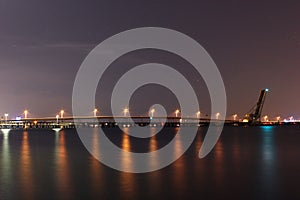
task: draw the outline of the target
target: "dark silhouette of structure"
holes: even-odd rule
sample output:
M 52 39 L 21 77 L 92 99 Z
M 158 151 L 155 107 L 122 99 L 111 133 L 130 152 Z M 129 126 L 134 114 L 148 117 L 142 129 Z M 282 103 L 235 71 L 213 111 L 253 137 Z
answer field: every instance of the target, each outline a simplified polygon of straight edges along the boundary
M 268 91 L 269 93 L 269 89 L 265 89 L 261 90 L 259 98 L 257 104 L 251 108 L 249 112 L 246 114 L 244 119 L 242 120 L 245 122 L 247 122 L 251 124 L 260 123 L 261 121 L 261 115 L 264 104 L 266 97 Z

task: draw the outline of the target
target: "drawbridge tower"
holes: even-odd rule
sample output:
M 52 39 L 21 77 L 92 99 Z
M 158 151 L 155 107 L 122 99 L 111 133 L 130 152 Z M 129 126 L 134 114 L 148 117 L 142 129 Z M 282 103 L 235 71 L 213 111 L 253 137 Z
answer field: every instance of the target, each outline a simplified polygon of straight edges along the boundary
M 261 115 L 263 107 L 265 102 L 266 96 L 269 91 L 269 89 L 264 89 L 262 90 L 261 90 L 259 98 L 257 104 L 253 106 L 250 110 L 245 116 L 243 120 L 243 122 L 247 122 L 253 124 L 262 122 L 261 121 Z

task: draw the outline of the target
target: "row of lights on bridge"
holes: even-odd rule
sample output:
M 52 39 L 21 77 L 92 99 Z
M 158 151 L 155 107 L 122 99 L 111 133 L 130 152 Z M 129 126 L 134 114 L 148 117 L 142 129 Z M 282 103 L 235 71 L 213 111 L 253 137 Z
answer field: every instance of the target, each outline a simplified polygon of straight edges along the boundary
M 64 115 L 65 111 L 63 110 L 61 110 L 56 116 L 57 119 L 62 118 L 64 118 Z M 125 117 L 127 117 L 129 113 L 129 109 L 127 108 L 123 109 L 124 118 Z M 149 111 L 149 115 L 152 117 L 154 117 L 155 109 L 153 108 Z M 28 119 L 29 110 L 28 112 L 28 110 L 24 110 L 23 115 L 24 113 L 24 118 L 27 119 Z M 99 112 L 98 109 L 95 108 L 93 111 L 94 118 L 95 117 L 97 117 L 97 113 Z M 174 113 L 175 113 L 175 117 L 179 117 L 180 111 L 178 108 Z M 199 110 L 196 114 L 196 117 L 199 118 L 201 117 L 201 113 Z M 8 113 L 5 113 L 5 120 L 7 120 L 9 115 Z M 217 113 L 216 116 L 217 120 L 220 116 L 220 113 Z
M 64 118 L 64 114 L 65 112 L 66 111 L 62 110 L 56 115 L 56 119 L 59 120 L 59 118 Z M 124 117 L 127 117 L 129 113 L 129 109 L 128 108 L 124 108 L 123 111 Z M 153 107 L 149 112 L 150 117 L 154 117 L 155 110 Z M 27 119 L 28 119 L 29 110 L 24 110 L 24 118 Z M 233 114 L 232 117 L 234 121 L 238 121 L 239 119 L 237 114 Z M 178 109 L 174 111 L 175 117 L 179 117 L 180 111 L 179 109 Z M 98 109 L 95 108 L 93 111 L 94 118 L 95 117 L 97 117 Z M 199 111 L 197 112 L 196 113 L 196 118 L 200 118 L 201 116 L 201 112 Z M 263 117 L 264 121 L 267 122 L 269 121 L 269 117 L 267 115 Z M 215 116 L 216 119 L 220 119 L 220 113 L 216 113 Z M 9 114 L 7 113 L 5 113 L 4 115 L 5 117 L 6 122 L 8 119 Z M 279 115 L 277 118 L 276 116 L 276 121 L 280 121 L 281 119 L 281 117 Z M 289 120 L 293 120 L 293 117 L 290 117 Z

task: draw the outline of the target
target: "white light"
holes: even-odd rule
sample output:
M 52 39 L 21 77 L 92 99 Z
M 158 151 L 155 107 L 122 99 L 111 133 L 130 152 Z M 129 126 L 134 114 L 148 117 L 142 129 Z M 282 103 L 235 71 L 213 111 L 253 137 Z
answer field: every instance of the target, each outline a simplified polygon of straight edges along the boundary
M 150 112 L 151 114 L 151 120 L 154 116 L 155 109 L 153 107 Z
M 7 113 L 5 113 L 4 117 L 5 115 L 5 122 L 7 123 L 8 118 L 9 114 Z
M 94 117 L 98 117 L 97 116 L 98 109 L 95 108 L 93 112 L 94 112 Z
M 196 114 L 196 118 L 200 118 L 201 116 L 201 112 L 199 110 Z
M 180 112 L 178 108 L 175 112 L 175 116 L 178 117 L 178 115 Z
M 64 116 L 64 110 L 62 110 L 60 111 L 61 117 L 62 119 Z
M 26 110 L 25 109 L 24 114 L 25 119 L 27 119 L 28 114 L 28 110 Z
M 130 109 L 126 108 L 122 111 L 124 112 L 124 117 L 126 117 L 128 112 L 130 111 L 128 110 Z
M 248 123 L 250 121 L 247 119 L 243 119 L 244 124 L 245 123 Z
M 233 116 L 234 121 L 236 121 L 238 116 L 239 115 L 235 114 Z
M 58 123 L 59 115 L 56 115 L 56 120 L 58 125 Z

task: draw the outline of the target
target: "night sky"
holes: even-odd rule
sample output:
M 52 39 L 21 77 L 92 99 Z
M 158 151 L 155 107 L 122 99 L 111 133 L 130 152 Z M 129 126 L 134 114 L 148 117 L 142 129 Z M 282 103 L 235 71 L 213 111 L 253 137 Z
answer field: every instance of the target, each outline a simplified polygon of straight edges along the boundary
M 240 117 L 244 114 L 256 103 L 260 89 L 268 87 L 271 91 L 267 97 L 264 113 L 272 117 L 280 116 L 285 117 L 293 116 L 300 119 L 299 94 L 300 56 L 300 2 L 296 1 L 249 1 L 194 1 L 195 3 L 187 1 L 121 1 L 117 2 L 109 1 L 81 0 L 28 0 L 24 1 L 12 0 L 0 0 L 0 91 L 1 95 L 0 104 L 0 115 L 9 112 L 11 117 L 21 115 L 24 109 L 29 109 L 31 116 L 55 116 L 61 108 L 71 115 L 71 100 L 73 84 L 77 71 L 85 57 L 94 47 L 107 38 L 122 31 L 133 28 L 150 26 L 170 28 L 188 35 L 198 41 L 209 53 L 217 65 L 223 77 L 227 93 L 228 107 L 228 116 L 237 113 Z M 208 97 L 203 96 L 200 106 L 204 113 L 210 113 Z M 134 56 L 128 57 L 118 64 L 119 68 L 139 58 L 139 52 Z M 106 106 L 99 103 L 99 107 L 104 114 L 108 113 Z M 201 82 L 200 93 L 206 94 L 205 84 Z M 146 57 L 144 52 L 140 59 L 155 59 Z M 101 102 L 101 93 L 96 102 Z M 159 57 L 155 51 L 151 56 Z M 156 93 L 151 91 L 153 97 Z M 137 112 L 142 108 L 137 107 Z

